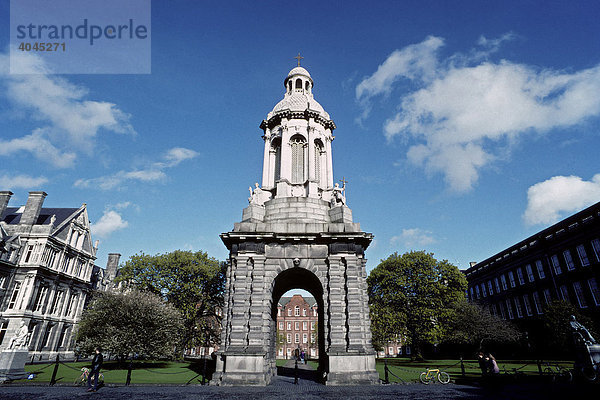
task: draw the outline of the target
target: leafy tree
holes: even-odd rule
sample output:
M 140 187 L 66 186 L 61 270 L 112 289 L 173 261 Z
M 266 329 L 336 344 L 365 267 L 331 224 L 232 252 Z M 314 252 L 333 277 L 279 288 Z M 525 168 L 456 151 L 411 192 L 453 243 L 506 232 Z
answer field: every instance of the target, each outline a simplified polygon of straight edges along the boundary
M 218 343 L 219 337 L 224 296 L 226 265 L 200 251 L 196 252 L 178 250 L 173 252 L 152 256 L 141 253 L 131 257 L 120 270 L 117 280 L 122 281 L 139 289 L 149 291 L 161 296 L 182 313 L 184 319 L 183 342 L 186 347 L 202 346 L 208 343 Z
M 104 350 L 124 360 L 128 355 L 132 354 L 151 359 L 170 357 L 174 354 L 176 346 L 180 341 L 180 331 L 182 327 L 182 321 L 180 313 L 173 307 L 165 303 L 159 296 L 146 292 L 135 290 L 130 290 L 126 292 L 96 292 L 89 306 L 83 313 L 78 329 L 76 339 L 78 351 L 84 354 L 92 354 L 95 347 L 99 346 Z
M 549 348 L 558 349 L 568 349 L 572 348 L 573 342 L 572 333 L 570 325 L 570 318 L 573 314 L 578 321 L 586 327 L 595 338 L 599 337 L 594 331 L 594 325 L 592 319 L 580 313 L 578 309 L 569 302 L 561 300 L 555 300 L 546 306 L 544 310 L 543 320 L 544 324 L 545 338 Z
M 519 330 L 511 323 L 491 314 L 488 310 L 476 304 L 464 300 L 455 304 L 454 312 L 448 323 L 447 332 L 445 340 L 452 343 L 471 345 L 480 350 L 484 347 L 484 342 L 504 343 L 517 341 L 521 336 Z
M 451 318 L 457 303 L 464 300 L 467 280 L 457 267 L 446 261 L 438 261 L 429 253 L 422 251 L 413 251 L 401 255 L 394 253 L 384 260 L 372 271 L 367 279 L 373 329 L 373 342 L 380 348 L 389 340 L 393 340 L 399 335 L 406 338 L 407 344 L 411 344 L 415 357 L 422 358 L 421 351 L 423 343 L 438 343 L 443 337 L 447 323 Z

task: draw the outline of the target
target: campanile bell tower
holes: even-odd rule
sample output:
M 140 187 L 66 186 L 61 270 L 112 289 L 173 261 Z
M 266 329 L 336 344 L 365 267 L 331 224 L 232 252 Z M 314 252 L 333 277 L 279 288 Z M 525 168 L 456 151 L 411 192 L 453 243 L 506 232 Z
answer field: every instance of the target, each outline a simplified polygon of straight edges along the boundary
M 314 82 L 309 72 L 298 64 L 284 79 L 284 97 L 259 125 L 263 131 L 264 149 L 262 183 L 250 188 L 249 206 L 243 210 L 241 222 L 235 223 L 233 231 L 222 233 L 221 237 L 229 252 L 221 342 L 216 369 L 211 385 L 267 385 L 276 376 L 277 318 L 277 304 L 282 295 L 290 289 L 304 289 L 311 293 L 317 302 L 318 314 L 318 333 L 319 375 L 327 385 L 379 384 L 379 376 L 375 369 L 375 353 L 372 349 L 364 253 L 373 238 L 372 234 L 361 231 L 360 224 L 353 222 L 352 213 L 346 204 L 345 181 L 334 184 L 331 151 L 335 124 L 313 95 Z M 308 345 L 298 342 L 299 351 Z

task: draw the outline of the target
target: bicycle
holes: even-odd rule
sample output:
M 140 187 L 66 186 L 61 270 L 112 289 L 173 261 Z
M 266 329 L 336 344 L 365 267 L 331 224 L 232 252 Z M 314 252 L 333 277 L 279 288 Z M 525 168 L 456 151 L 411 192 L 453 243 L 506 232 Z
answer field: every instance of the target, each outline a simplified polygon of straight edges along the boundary
M 590 382 L 593 382 L 597 380 L 600 375 L 600 362 L 594 362 L 590 365 L 582 367 L 580 371 L 582 376 L 587 380 Z
M 450 382 L 450 378 L 449 374 L 439 369 L 427 369 L 427 371 L 420 374 L 420 382 L 427 385 L 433 382 L 437 379 L 441 384 L 447 384 Z
M 74 384 L 78 386 L 87 384 L 89 377 L 90 373 L 90 369 L 86 367 L 82 367 L 81 369 L 82 373 L 74 382 Z M 104 382 L 104 377 L 102 373 L 99 373 L 98 380 L 98 385 L 103 384 Z
M 552 376 L 552 382 L 556 382 L 557 380 L 567 382 L 569 383 L 572 382 L 573 377 L 570 370 L 558 364 L 545 363 L 546 367 L 543 372 L 544 375 Z

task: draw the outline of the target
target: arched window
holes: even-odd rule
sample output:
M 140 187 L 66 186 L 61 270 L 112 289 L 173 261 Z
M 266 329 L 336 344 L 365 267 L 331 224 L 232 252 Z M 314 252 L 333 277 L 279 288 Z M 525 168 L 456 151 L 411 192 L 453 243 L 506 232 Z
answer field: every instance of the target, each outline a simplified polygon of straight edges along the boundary
M 317 139 L 314 143 L 314 154 L 315 176 L 315 180 L 316 178 L 318 185 L 321 181 L 321 161 L 323 150 L 323 145 L 321 141 Z
M 305 84 L 305 89 L 308 93 L 309 85 L 309 81 L 306 81 Z
M 302 81 L 299 77 L 296 81 L 295 86 L 296 89 L 302 89 Z
M 271 152 L 274 153 L 274 182 L 275 182 L 280 179 L 281 163 L 281 140 L 280 138 L 276 138 L 272 140 L 271 148 Z
M 296 135 L 291 138 L 292 168 L 292 183 L 300 183 L 304 182 L 305 178 L 304 169 L 305 171 L 305 152 L 306 142 L 304 138 L 300 135 Z
M 292 90 L 292 82 L 290 81 L 288 81 L 288 91 L 291 92 Z
M 295 306 L 295 316 L 300 316 L 300 308 L 299 306 Z

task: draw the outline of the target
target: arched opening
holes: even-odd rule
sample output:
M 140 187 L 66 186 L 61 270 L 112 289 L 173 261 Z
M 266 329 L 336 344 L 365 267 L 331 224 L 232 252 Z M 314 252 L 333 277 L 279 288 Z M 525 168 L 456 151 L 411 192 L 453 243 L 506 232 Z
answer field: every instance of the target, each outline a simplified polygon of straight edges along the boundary
M 271 145 L 271 156 L 272 168 L 274 179 L 273 185 L 280 179 L 281 163 L 281 139 L 278 137 L 272 140 Z
M 297 80 L 296 78 L 295 88 L 298 89 L 302 89 L 302 81 L 299 77 Z
M 292 82 L 290 81 L 288 81 L 288 92 L 291 93 L 292 89 Z
M 308 82 L 310 81 L 306 81 L 305 84 L 305 88 L 306 92 L 308 92 L 310 83 Z
M 306 141 L 304 137 L 300 135 L 294 135 L 290 140 L 291 149 L 292 157 L 292 183 L 304 183 L 305 177 Z
M 325 351 L 324 314 L 323 287 L 318 278 L 309 270 L 297 266 L 280 273 L 274 280 L 272 310 L 271 314 L 273 321 L 271 335 L 275 338 L 272 353 L 277 361 L 277 372 L 279 376 L 293 377 L 296 359 L 304 352 L 304 362 L 299 360 L 299 375 L 301 379 L 320 381 L 323 374 L 327 369 L 327 359 Z M 286 295 L 293 289 L 300 289 L 310 294 L 310 296 L 298 294 L 290 296 Z
M 317 179 L 317 184 L 321 185 L 322 179 L 321 175 L 322 173 L 322 164 L 323 164 L 322 160 L 324 152 L 323 149 L 323 142 L 319 139 L 314 140 L 314 157 L 315 177 L 316 181 Z

